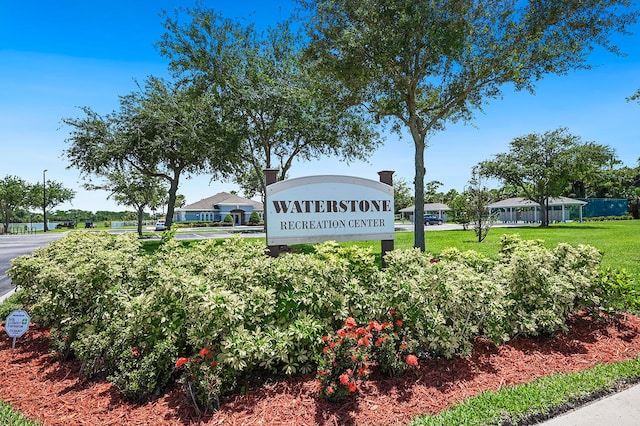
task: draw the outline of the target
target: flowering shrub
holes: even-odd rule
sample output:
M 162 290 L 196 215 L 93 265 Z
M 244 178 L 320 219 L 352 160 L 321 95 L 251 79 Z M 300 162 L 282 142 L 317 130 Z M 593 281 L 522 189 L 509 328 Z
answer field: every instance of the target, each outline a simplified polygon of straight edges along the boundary
M 339 401 L 344 399 L 349 395 L 357 391 L 357 385 L 359 381 L 367 377 L 369 373 L 369 346 L 372 335 L 369 330 L 361 327 L 356 327 L 356 320 L 350 317 L 345 320 L 345 326 L 337 331 L 336 336 L 325 335 L 322 339 L 324 346 L 317 374 L 321 384 L 320 393 L 325 399 L 332 401 Z
M 388 312 L 392 320 L 380 324 L 374 321 L 370 322 L 368 327 L 375 333 L 375 339 L 371 348 L 373 359 L 380 371 L 389 376 L 399 376 L 405 373 L 407 369 L 418 366 L 418 360 L 414 353 L 418 350 L 417 345 L 406 335 L 406 329 L 402 320 L 396 309 L 392 309 Z
M 160 393 L 171 380 L 172 372 L 172 363 L 178 353 L 174 344 L 169 340 L 164 340 L 156 343 L 153 347 L 144 348 L 136 346 L 125 348 L 119 354 L 118 365 L 114 367 L 109 376 L 109 380 L 129 399 L 135 401 L 144 401 L 151 395 Z
M 186 393 L 197 409 L 205 412 L 211 412 L 220 408 L 220 397 L 223 393 L 227 392 L 235 387 L 235 374 L 232 369 L 226 368 L 217 361 L 214 346 L 209 346 L 201 349 L 198 354 L 191 357 L 179 357 L 175 363 L 175 369 L 182 373 L 180 377 L 180 381 L 183 385 Z
M 410 354 L 413 344 L 399 333 L 403 322 L 397 318 L 394 323 L 371 321 L 366 327 L 358 326 L 354 318 L 349 317 L 345 320 L 344 327 L 338 330 L 335 336 L 326 335 L 322 339 L 324 346 L 317 376 L 320 382 L 320 395 L 330 401 L 341 401 L 358 390 L 358 384 L 369 376 L 372 363 L 376 365 L 385 373 L 393 375 L 402 374 L 406 369 L 419 366 L 417 356 Z M 395 310 L 390 311 L 395 315 Z
M 380 271 L 371 250 L 329 242 L 316 245 L 312 253 L 285 254 L 276 259 L 265 255 L 264 241 L 237 238 L 201 241 L 187 247 L 170 238 L 152 253 L 143 254 L 135 234 L 115 236 L 104 233 L 75 232 L 28 255 L 14 259 L 8 275 L 21 290 L 14 301 L 29 311 L 34 321 L 52 328 L 51 344 L 64 356 L 72 355 L 81 360 L 84 377 L 107 377 L 130 398 L 139 401 L 155 394 L 176 377 L 176 360 L 182 355 L 178 370 L 190 398 L 204 410 L 215 409 L 222 394 L 233 390 L 236 378 L 268 374 L 294 374 L 317 370 L 324 396 L 335 401 L 354 393 L 373 368 L 395 376 L 417 364 L 419 355 L 454 357 L 468 353 L 475 336 L 482 335 L 500 343 L 519 333 L 538 334 L 562 329 L 568 314 L 578 309 L 617 309 L 634 289 L 628 276 L 614 271 L 597 271 L 601 256 L 594 247 L 560 244 L 551 251 L 537 241 L 522 241 L 516 236 L 504 237 L 499 257 L 490 260 L 472 251 L 445 250 L 437 257 L 415 250 L 396 250 L 386 254 L 387 268 Z M 216 346 L 213 361 L 199 348 L 209 348 Z

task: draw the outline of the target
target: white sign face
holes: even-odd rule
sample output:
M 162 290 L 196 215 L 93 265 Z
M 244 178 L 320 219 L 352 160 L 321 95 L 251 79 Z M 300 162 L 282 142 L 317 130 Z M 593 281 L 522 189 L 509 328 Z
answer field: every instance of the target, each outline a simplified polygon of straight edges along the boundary
M 266 228 L 268 245 L 312 243 L 330 240 L 341 241 L 370 240 L 391 240 L 395 239 L 394 216 L 394 198 L 393 187 L 373 180 L 347 176 L 335 176 L 325 175 L 290 179 L 267 186 L 266 207 Z
M 15 310 L 8 315 L 5 322 L 5 329 L 9 337 L 15 338 L 20 337 L 25 334 L 29 327 L 30 323 L 30 317 L 25 310 Z

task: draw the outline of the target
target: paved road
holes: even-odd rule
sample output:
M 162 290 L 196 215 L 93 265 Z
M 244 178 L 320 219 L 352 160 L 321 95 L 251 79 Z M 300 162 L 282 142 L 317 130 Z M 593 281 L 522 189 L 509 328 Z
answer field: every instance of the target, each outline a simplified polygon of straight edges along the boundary
M 13 288 L 11 281 L 5 274 L 10 266 L 10 261 L 15 257 L 33 252 L 38 247 L 44 246 L 50 242 L 58 239 L 67 234 L 57 232 L 55 233 L 23 234 L 21 235 L 0 235 L 0 296 L 10 292 Z

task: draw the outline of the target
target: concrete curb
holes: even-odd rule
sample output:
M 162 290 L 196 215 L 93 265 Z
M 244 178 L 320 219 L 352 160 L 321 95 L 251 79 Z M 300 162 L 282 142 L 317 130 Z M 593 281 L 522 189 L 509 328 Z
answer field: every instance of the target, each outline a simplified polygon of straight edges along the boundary
M 8 292 L 2 295 L 0 295 L 0 304 L 7 298 L 13 294 L 15 293 L 15 289 L 16 288 L 12 289 Z

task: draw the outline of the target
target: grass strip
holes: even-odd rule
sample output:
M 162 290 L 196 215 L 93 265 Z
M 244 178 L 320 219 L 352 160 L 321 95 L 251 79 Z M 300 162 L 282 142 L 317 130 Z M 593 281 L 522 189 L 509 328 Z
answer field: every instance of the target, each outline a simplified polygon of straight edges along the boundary
M 0 399 L 0 425 L 23 426 L 38 426 L 39 423 L 28 419 L 20 413 L 4 402 Z
M 414 419 L 411 425 L 416 426 L 449 425 L 521 425 L 534 424 L 562 413 L 613 392 L 621 390 L 625 385 L 640 381 L 640 356 L 636 359 L 598 366 L 582 372 L 550 375 L 525 384 L 506 387 L 497 391 L 488 391 L 458 404 L 452 408 L 433 416 L 424 416 Z

